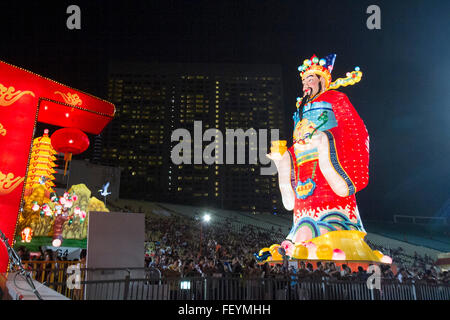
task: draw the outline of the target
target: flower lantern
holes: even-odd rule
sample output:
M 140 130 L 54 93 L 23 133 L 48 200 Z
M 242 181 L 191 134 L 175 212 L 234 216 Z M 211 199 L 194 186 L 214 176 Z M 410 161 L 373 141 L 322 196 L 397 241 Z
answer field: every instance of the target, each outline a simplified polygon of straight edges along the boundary
M 60 247 L 64 239 L 62 235 L 65 223 L 67 220 L 69 226 L 72 224 L 75 217 L 79 217 L 80 222 L 84 223 L 87 215 L 85 211 L 81 210 L 81 208 L 77 206 L 73 208 L 73 212 L 71 214 L 70 210 L 78 199 L 78 196 L 74 193 L 65 192 L 60 198 L 55 193 L 50 197 L 51 203 L 44 203 L 41 207 L 37 201 L 33 201 L 32 210 L 36 212 L 40 211 L 41 217 L 46 216 L 54 220 L 52 245 L 55 247 Z M 30 228 L 25 228 L 22 232 L 22 239 L 24 239 L 29 235 L 31 241 L 32 231 Z M 22 240 L 23 243 L 26 240 Z
M 391 264 L 392 264 L 392 258 L 386 255 L 382 255 L 384 256 L 380 259 L 382 263 Z
M 346 255 L 344 251 L 340 249 L 337 248 L 333 250 L 332 259 L 333 260 L 344 260 L 346 259 Z
M 89 146 L 89 139 L 85 133 L 80 130 L 76 128 L 63 128 L 54 132 L 51 137 L 51 142 L 53 147 L 56 151 L 64 153 L 65 166 L 64 175 L 66 175 L 67 167 L 68 162 L 72 160 L 72 154 L 79 154 L 85 151 Z

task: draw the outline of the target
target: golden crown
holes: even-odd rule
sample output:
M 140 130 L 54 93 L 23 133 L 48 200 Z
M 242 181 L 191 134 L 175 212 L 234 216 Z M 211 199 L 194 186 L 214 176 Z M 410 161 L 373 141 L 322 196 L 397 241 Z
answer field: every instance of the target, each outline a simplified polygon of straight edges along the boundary
M 320 59 L 314 54 L 310 59 L 305 59 L 302 66 L 299 66 L 298 71 L 299 69 L 302 80 L 308 76 L 312 74 L 317 74 L 321 76 L 325 79 L 325 84 L 326 90 L 335 89 L 341 86 L 345 86 L 352 85 L 360 81 L 362 77 L 362 73 L 359 67 L 355 67 L 354 71 L 347 73 L 345 78 L 340 78 L 333 82 L 332 83 L 332 78 L 331 73 L 333 69 L 335 60 L 336 58 L 336 54 L 330 54 L 324 58 Z

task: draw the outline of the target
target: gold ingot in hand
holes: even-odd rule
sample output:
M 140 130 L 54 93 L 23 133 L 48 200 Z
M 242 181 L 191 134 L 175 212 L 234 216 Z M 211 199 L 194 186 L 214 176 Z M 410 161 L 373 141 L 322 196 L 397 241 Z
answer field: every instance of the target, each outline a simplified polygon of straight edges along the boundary
M 279 153 L 282 155 L 286 152 L 287 148 L 286 146 L 287 142 L 286 140 L 280 140 L 276 141 L 271 141 L 271 145 L 270 149 L 271 153 Z

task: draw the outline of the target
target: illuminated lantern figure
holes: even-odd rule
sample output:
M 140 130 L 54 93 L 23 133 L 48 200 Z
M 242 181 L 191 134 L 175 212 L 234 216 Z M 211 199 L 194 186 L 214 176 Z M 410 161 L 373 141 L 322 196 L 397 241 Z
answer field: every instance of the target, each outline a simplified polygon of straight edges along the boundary
M 32 239 L 33 231 L 30 227 L 27 227 L 23 229 L 21 233 L 22 242 L 26 242 L 27 243 L 31 242 Z
M 293 225 L 287 239 L 296 245 L 300 244 L 307 245 L 312 241 L 317 247 L 317 255 L 318 259 L 332 258 L 333 253 L 341 259 L 343 255 L 348 259 L 379 261 L 379 259 L 363 240 L 365 233 L 356 203 L 355 193 L 367 186 L 368 182 L 369 148 L 369 137 L 365 125 L 345 94 L 331 89 L 354 84 L 360 81 L 362 74 L 358 66 L 344 78 L 331 83 L 331 75 L 336 55 L 332 54 L 323 59 L 318 59 L 315 55 L 310 59 L 306 59 L 299 69 L 303 84 L 304 96 L 297 99 L 297 109 L 293 117 L 294 121 L 293 144 L 290 148 L 278 148 L 285 143 L 275 142 L 268 157 L 274 161 L 277 167 L 283 203 L 287 210 L 293 210 Z M 314 258 L 310 249 L 309 258 Z
M 43 185 L 48 196 L 53 191 L 54 182 L 53 184 L 55 170 L 53 168 L 57 165 L 53 162 L 57 159 L 53 156 L 57 153 L 52 146 L 50 138 L 48 135 L 49 130 L 45 128 L 43 137 L 34 138 L 33 145 L 28 169 L 27 178 L 25 189 L 25 195 L 29 195 L 36 186 Z
M 64 175 L 66 175 L 67 167 L 68 162 L 71 161 L 73 154 L 79 154 L 85 151 L 89 146 L 89 139 L 85 133 L 80 130 L 76 128 L 63 128 L 54 132 L 51 137 L 51 141 L 52 145 L 56 151 L 64 153 L 65 166 Z

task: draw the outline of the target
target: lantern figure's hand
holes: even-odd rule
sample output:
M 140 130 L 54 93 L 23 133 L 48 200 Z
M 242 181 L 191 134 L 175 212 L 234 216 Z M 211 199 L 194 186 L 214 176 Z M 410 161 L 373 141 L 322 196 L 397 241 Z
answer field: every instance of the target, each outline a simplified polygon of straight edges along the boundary
M 320 131 L 316 131 L 313 135 L 303 140 L 299 141 L 294 144 L 294 148 L 299 152 L 302 152 L 310 150 L 316 148 L 322 143 L 323 143 L 326 138 L 326 136 L 324 132 Z
M 271 153 L 266 155 L 269 159 L 273 160 L 275 163 L 276 165 L 282 158 L 282 157 L 281 153 L 277 152 L 273 152 Z

